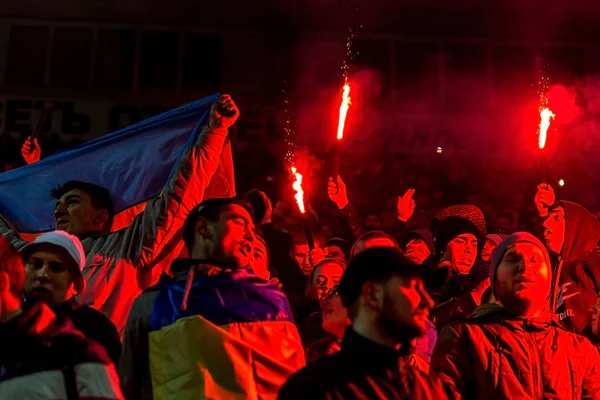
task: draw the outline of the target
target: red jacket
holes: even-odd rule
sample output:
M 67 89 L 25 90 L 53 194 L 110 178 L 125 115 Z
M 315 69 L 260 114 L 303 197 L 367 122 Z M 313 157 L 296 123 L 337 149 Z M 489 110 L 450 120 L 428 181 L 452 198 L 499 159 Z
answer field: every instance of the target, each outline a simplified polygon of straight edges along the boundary
M 458 398 L 491 400 L 498 399 L 600 399 L 600 356 L 597 350 L 586 338 L 563 330 L 554 321 L 549 313 L 534 319 L 511 317 L 503 307 L 485 303 L 466 321 L 446 326 L 442 331 L 432 358 L 430 373 L 438 376 L 452 388 Z

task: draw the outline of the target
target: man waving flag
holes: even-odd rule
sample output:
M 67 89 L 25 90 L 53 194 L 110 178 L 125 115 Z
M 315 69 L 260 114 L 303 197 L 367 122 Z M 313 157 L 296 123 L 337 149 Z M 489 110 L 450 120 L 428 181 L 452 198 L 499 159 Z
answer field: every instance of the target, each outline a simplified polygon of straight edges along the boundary
M 231 152 L 226 141 L 229 128 L 240 114 L 229 95 L 216 95 L 181 107 L 85 144 L 54 155 L 36 163 L 0 175 L 0 232 L 9 238 L 13 246 L 19 249 L 27 243 L 25 234 L 34 234 L 55 229 L 65 230 L 81 239 L 88 260 L 82 272 L 87 285 L 78 300 L 104 312 L 122 332 L 134 297 L 156 280 L 162 264 L 169 265 L 172 258 L 178 255 L 184 244 L 180 241 L 183 222 L 190 209 L 205 198 L 235 195 Z

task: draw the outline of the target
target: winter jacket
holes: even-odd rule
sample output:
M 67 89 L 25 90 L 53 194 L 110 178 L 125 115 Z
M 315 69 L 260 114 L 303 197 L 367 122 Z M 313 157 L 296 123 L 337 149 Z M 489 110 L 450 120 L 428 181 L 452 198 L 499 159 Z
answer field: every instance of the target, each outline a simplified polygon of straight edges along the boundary
M 169 262 L 180 252 L 183 245 L 181 238 L 181 230 L 184 220 L 191 209 L 203 200 L 205 193 L 219 163 L 228 131 L 222 129 L 212 130 L 205 127 L 197 143 L 186 151 L 161 194 L 148 204 L 127 228 L 106 234 L 91 235 L 81 239 L 87 259 L 87 263 L 82 272 L 86 282 L 86 290 L 77 298 L 81 304 L 89 305 L 105 313 L 117 327 L 121 335 L 134 299 L 153 282 L 152 268 L 165 261 L 165 256 Z M 9 222 L 0 218 L 0 233 L 6 236 L 17 250 L 26 244 L 10 226 Z
M 356 333 L 351 327 L 347 329 L 339 352 L 316 361 L 293 375 L 280 390 L 278 400 L 303 399 L 317 400 L 322 399 L 430 399 L 444 399 L 448 398 L 442 383 L 430 378 L 418 369 L 401 362 L 401 353 L 391 348 L 380 345 Z
M 23 313 L 6 323 L 0 325 L 0 399 L 82 399 L 123 399 L 115 367 L 101 345 L 83 336 L 68 319 L 59 320 L 48 306 L 41 302 L 23 310 Z
M 576 204 L 560 200 L 559 204 L 564 208 L 565 224 L 565 237 L 557 268 L 553 272 L 553 288 L 550 299 L 552 309 L 563 327 L 572 332 L 583 334 L 590 331 L 590 308 L 595 304 L 597 296 L 600 290 L 600 249 L 597 244 L 600 239 L 600 223 L 591 213 L 584 208 Z
M 117 328 L 103 313 L 91 307 L 81 305 L 73 298 L 53 309 L 59 319 L 65 317 L 70 319 L 75 327 L 79 330 L 88 338 L 94 340 L 103 346 L 115 366 L 117 367 L 121 351 L 121 342 Z
M 489 277 L 489 263 L 481 260 L 477 260 L 468 275 L 452 275 L 443 287 L 430 293 L 431 296 L 435 303 L 435 307 L 431 311 L 431 319 L 439 330 L 449 323 L 466 319 L 478 307 L 471 293 L 482 281 Z
M 244 269 L 227 272 L 207 261 L 193 260 L 175 260 L 172 267 L 173 279 L 164 279 L 135 300 L 126 328 L 119 370 L 127 399 L 178 399 L 182 398 L 233 399 L 257 399 L 274 398 L 287 377 L 305 365 L 304 353 L 287 298 L 277 287 Z
M 432 358 L 429 373 L 439 377 L 448 384 L 459 398 L 472 399 L 600 399 L 600 355 L 586 338 L 563 330 L 553 319 L 549 312 L 532 319 L 513 317 L 500 305 L 484 304 L 467 320 L 446 326 L 442 331 Z

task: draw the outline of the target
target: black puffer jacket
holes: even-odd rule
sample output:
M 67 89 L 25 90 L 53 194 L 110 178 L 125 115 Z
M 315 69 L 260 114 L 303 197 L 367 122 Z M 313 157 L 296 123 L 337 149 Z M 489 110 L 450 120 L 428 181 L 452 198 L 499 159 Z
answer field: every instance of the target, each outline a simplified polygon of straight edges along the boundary
M 295 399 L 301 400 L 338 399 L 431 399 L 442 400 L 448 398 L 448 394 L 441 382 L 432 379 L 418 369 L 401 362 L 402 354 L 393 349 L 377 344 L 348 328 L 339 352 L 318 360 L 304 368 L 292 376 L 281 389 L 278 398 L 282 400 Z

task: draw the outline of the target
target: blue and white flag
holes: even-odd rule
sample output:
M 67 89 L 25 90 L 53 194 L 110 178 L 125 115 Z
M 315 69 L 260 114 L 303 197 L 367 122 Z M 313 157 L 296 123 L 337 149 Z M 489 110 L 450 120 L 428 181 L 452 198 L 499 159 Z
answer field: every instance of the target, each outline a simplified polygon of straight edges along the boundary
M 49 191 L 71 180 L 77 180 L 92 183 L 106 188 L 111 193 L 115 208 L 117 223 L 119 215 L 127 214 L 134 206 L 141 211 L 147 202 L 159 194 L 176 168 L 178 161 L 186 149 L 197 141 L 202 128 L 206 125 L 212 103 L 218 99 L 219 95 L 214 95 L 178 108 L 83 144 L 52 155 L 38 162 L 0 174 L 0 211 L 14 226 L 18 232 L 32 234 L 54 230 L 54 211 L 56 200 L 51 198 Z M 233 170 L 230 150 L 227 146 L 223 154 L 221 163 L 207 191 L 212 191 L 213 196 L 233 195 Z

